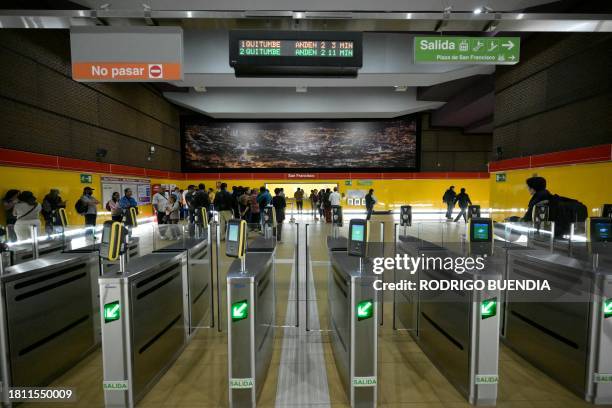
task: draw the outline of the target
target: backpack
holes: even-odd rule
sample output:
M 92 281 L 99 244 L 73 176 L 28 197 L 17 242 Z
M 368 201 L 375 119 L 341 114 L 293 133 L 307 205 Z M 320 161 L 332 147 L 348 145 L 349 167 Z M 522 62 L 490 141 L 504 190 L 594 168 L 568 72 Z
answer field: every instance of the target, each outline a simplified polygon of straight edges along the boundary
M 560 236 L 570 234 L 570 225 L 574 223 L 587 221 L 588 213 L 587 207 L 584 204 L 577 200 L 561 196 L 554 194 L 549 200 L 549 219 L 555 223 L 555 236 L 559 237 Z
M 83 215 L 87 213 L 88 209 L 88 204 L 86 203 L 81 199 L 79 199 L 75 204 L 75 209 L 78 214 Z

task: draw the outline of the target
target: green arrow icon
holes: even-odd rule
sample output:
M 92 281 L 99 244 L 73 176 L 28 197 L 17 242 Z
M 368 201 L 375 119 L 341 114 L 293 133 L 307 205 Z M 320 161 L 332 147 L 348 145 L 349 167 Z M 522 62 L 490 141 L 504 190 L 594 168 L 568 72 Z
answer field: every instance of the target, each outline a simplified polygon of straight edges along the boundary
M 237 321 L 242 320 L 248 317 L 248 304 L 247 299 L 232 303 L 231 311 L 231 315 L 232 321 Z
M 610 299 L 605 299 L 603 303 L 603 308 L 604 318 L 607 318 L 612 316 L 612 298 L 608 298 Z
M 115 321 L 120 319 L 120 306 L 119 301 L 115 301 L 115 302 L 108 303 L 104 305 L 104 312 L 103 314 L 105 323 Z
M 495 316 L 496 312 L 497 298 L 493 298 L 491 299 L 487 299 L 482 301 L 481 304 L 481 318 L 484 319 Z
M 370 300 L 365 300 L 361 302 L 357 305 L 357 316 L 359 321 L 362 320 L 367 319 L 372 317 L 373 313 L 373 302 L 370 298 Z

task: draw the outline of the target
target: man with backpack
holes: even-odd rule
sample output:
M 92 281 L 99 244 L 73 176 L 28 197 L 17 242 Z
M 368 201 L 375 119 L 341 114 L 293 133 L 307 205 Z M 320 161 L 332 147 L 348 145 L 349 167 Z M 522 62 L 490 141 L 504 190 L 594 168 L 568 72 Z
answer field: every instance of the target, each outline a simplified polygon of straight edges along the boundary
M 376 200 L 374 196 L 374 190 L 370 189 L 366 195 L 365 198 L 365 203 L 367 214 L 366 220 L 370 220 L 373 210 L 374 207 L 376 203 Z
M 555 223 L 554 227 L 555 237 L 561 237 L 570 233 L 570 228 L 572 223 L 577 223 L 584 222 L 588 216 L 588 210 L 586 206 L 577 200 L 550 193 L 546 187 L 546 180 L 542 177 L 535 176 L 526 180 L 526 184 L 531 197 L 528 205 L 528 209 L 522 220 L 525 221 L 533 221 L 533 208 L 540 203 L 547 203 L 549 210 L 549 220 Z
M 454 208 L 455 204 L 455 202 L 456 194 L 454 190 L 454 186 L 450 186 L 445 192 L 442 199 L 443 201 L 446 205 L 447 206 L 446 217 L 447 220 L 452 220 L 452 212 Z
M 77 213 L 84 216 L 85 225 L 89 227 L 95 227 L 96 223 L 97 215 L 97 206 L 99 202 L 93 195 L 93 191 L 95 190 L 88 186 L 83 189 L 83 194 L 80 198 L 75 205 L 75 209 Z
M 49 193 L 44 197 L 42 204 L 42 210 L 41 212 L 44 218 L 45 222 L 45 230 L 47 234 L 54 232 L 55 227 L 62 224 L 59 222 L 58 209 L 66 207 L 66 202 L 60 197 L 58 189 L 51 189 Z

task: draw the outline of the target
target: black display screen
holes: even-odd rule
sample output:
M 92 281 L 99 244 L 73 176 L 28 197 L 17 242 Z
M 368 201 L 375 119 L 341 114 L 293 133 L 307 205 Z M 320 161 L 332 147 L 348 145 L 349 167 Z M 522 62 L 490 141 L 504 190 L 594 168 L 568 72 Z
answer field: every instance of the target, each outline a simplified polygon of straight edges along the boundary
M 358 69 L 362 67 L 362 32 L 306 31 L 234 30 L 229 32 L 229 63 L 235 70 L 237 76 L 290 76 L 294 77 L 311 76 L 356 76 Z
M 313 57 L 340 58 L 352 58 L 354 55 L 355 41 L 317 40 L 281 40 L 277 39 L 261 40 L 254 40 L 242 39 L 238 41 L 239 53 L 240 56 L 287 57 L 292 57 L 309 58 Z

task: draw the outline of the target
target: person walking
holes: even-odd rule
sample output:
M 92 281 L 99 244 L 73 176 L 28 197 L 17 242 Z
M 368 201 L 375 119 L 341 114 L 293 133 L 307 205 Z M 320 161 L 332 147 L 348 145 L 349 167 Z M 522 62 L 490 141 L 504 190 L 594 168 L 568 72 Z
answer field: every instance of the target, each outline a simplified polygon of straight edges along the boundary
M 366 212 L 367 212 L 366 220 L 370 220 L 374 207 L 377 202 L 377 201 L 374 195 L 374 189 L 370 189 L 368 193 L 365 197 Z
M 42 208 L 31 191 L 23 191 L 18 195 L 18 199 L 13 208 L 13 215 L 15 219 L 14 229 L 18 240 L 27 240 L 31 238 L 31 227 L 34 225 L 39 232 L 41 223 L 39 217 Z
M 331 204 L 330 199 L 331 191 L 328 187 L 325 191 L 323 198 L 323 204 L 325 220 L 326 223 L 331 223 Z
M 60 197 L 58 189 L 50 189 L 50 191 L 44 198 L 42 204 L 42 208 L 41 212 L 45 221 L 45 232 L 48 234 L 54 233 L 55 227 L 61 226 L 61 220 L 59 219 L 58 210 L 66 207 L 66 202 Z
M 120 196 L 119 192 L 113 192 L 111 199 L 107 202 L 105 206 L 106 210 L 111 213 L 111 218 L 113 221 L 122 222 L 123 217 L 121 208 L 119 204 Z
M 455 204 L 455 202 L 456 194 L 454 190 L 455 186 L 450 186 L 445 192 L 442 199 L 443 201 L 446 205 L 447 206 L 446 217 L 447 220 L 452 220 L 452 214 Z
M 467 218 L 466 213 L 468 206 L 472 204 L 469 196 L 466 192 L 466 188 L 461 188 L 460 192 L 455 198 L 454 203 L 459 203 L 460 212 L 457 216 L 454 221 L 458 222 L 461 217 L 463 217 L 465 222 L 467 222 Z
M 225 241 L 225 235 L 227 226 L 227 222 L 233 218 L 233 211 L 236 205 L 232 196 L 227 190 L 227 183 L 221 183 L 220 191 L 216 193 L 214 201 L 214 206 L 216 210 L 219 214 L 219 222 L 221 227 L 220 231 L 221 237 L 221 241 Z
M 317 215 L 318 212 L 317 207 L 318 198 L 316 189 L 312 189 L 309 198 L 311 206 L 311 209 L 312 215 L 315 221 L 317 221 L 318 220 Z
M 276 223 L 277 221 L 276 229 L 276 233 L 277 242 L 282 243 L 282 230 L 283 222 L 285 218 L 285 214 L 286 202 L 285 197 L 281 195 L 282 191 L 278 188 L 274 190 L 275 195 L 272 199 L 271 203 L 275 210 L 276 214 Z

